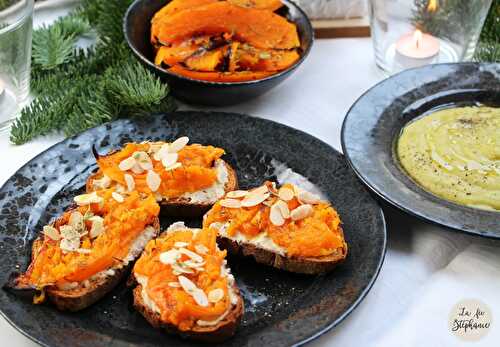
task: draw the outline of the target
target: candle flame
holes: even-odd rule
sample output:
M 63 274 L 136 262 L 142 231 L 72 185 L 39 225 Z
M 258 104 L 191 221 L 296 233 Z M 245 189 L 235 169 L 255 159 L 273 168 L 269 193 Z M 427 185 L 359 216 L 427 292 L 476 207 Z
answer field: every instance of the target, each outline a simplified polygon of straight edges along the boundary
M 414 33 L 413 38 L 414 36 L 414 40 L 417 50 L 420 47 L 422 39 L 422 33 L 421 31 L 417 29 Z
M 438 6 L 438 1 L 436 0 L 429 0 L 428 6 L 427 7 L 427 11 L 430 12 L 435 12 L 437 10 Z

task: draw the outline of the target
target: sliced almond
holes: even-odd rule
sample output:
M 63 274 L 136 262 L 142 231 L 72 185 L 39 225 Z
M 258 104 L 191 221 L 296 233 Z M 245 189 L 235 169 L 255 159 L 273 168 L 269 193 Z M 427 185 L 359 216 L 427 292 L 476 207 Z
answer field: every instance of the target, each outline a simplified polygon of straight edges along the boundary
M 280 199 L 285 201 L 289 201 L 293 199 L 295 195 L 293 190 L 289 188 L 285 187 L 279 188 L 278 195 Z
M 184 267 L 186 267 L 194 269 L 198 271 L 200 271 L 202 270 L 205 263 L 204 261 L 200 262 L 198 262 L 190 260 L 187 260 L 183 262 L 180 264 Z
M 124 201 L 124 197 L 120 194 L 116 192 L 112 192 L 112 195 L 113 199 L 119 203 L 123 203 Z
M 224 291 L 221 289 L 219 288 L 211 290 L 208 294 L 208 301 L 214 303 L 216 303 L 221 300 L 224 296 Z
M 73 211 L 70 216 L 69 219 L 68 224 L 78 231 L 79 232 L 80 232 L 84 231 L 85 227 L 84 226 L 84 218 L 82 214 L 78 211 Z
M 124 177 L 127 186 L 127 190 L 130 192 L 134 190 L 135 188 L 135 182 L 133 176 L 129 174 L 125 174 Z
M 298 200 L 303 204 L 310 204 L 312 205 L 317 204 L 321 201 L 319 197 L 316 195 L 312 193 L 302 190 L 298 193 Z
M 95 238 L 97 237 L 104 232 L 104 220 L 102 217 L 98 216 L 94 216 L 88 219 L 92 224 L 89 234 L 90 238 Z
M 74 201 L 77 205 L 82 206 L 89 205 L 95 203 L 99 203 L 103 202 L 103 198 L 99 196 L 98 196 L 96 192 L 91 192 L 93 193 L 79 195 L 74 197 Z
M 242 204 L 241 200 L 233 199 L 223 199 L 221 200 L 220 201 L 220 205 L 227 208 L 239 208 L 243 205 Z
M 147 171 L 146 182 L 148 186 L 153 192 L 157 191 L 161 183 L 161 177 L 155 172 L 151 170 Z
M 159 151 L 163 144 L 164 143 L 158 142 L 152 142 L 154 143 L 149 143 L 149 147 L 147 152 L 154 155 L 155 154 Z
M 177 162 L 178 158 L 178 153 L 168 153 L 163 156 L 162 160 L 161 160 L 164 167 L 169 167 L 173 165 Z
M 226 193 L 226 197 L 229 198 L 236 199 L 245 197 L 248 193 L 248 191 L 242 190 L 237 190 Z
M 284 224 L 285 220 L 282 215 L 281 211 L 277 203 L 273 204 L 270 209 L 270 213 L 269 217 L 272 224 L 276 226 L 281 226 Z
M 171 153 L 178 152 L 186 146 L 189 141 L 189 138 L 185 136 L 179 138 L 169 145 L 169 152 Z
M 170 282 L 169 281 L 168 286 L 174 288 L 179 288 L 181 287 L 180 283 L 176 282 Z
M 43 227 L 43 234 L 55 241 L 57 241 L 61 239 L 61 235 L 60 235 L 58 230 L 51 226 L 47 225 Z
M 186 277 L 181 275 L 179 277 L 178 275 L 178 280 L 181 286 L 186 292 L 190 294 L 197 289 L 198 289 L 195 283 L 194 283 Z
M 208 251 L 209 251 L 207 247 L 201 244 L 197 244 L 199 245 L 195 245 L 195 247 L 194 247 L 197 253 L 204 254 L 208 253 Z
M 153 155 L 153 159 L 154 159 L 157 161 L 161 161 L 169 152 L 169 144 L 165 143 L 163 144 L 162 144 L 159 150 Z
M 269 198 L 270 194 L 269 192 L 265 193 L 256 194 L 252 191 L 251 193 L 246 196 L 242 201 L 241 199 L 241 206 L 246 207 L 252 207 L 257 205 Z
M 186 255 L 194 261 L 200 263 L 204 261 L 203 257 L 202 257 L 196 253 L 189 250 L 185 248 L 179 248 L 179 252 Z
M 203 307 L 207 307 L 209 304 L 209 302 L 207 296 L 204 292 L 204 291 L 198 288 L 196 288 L 192 294 L 191 294 L 193 298 L 198 305 Z
M 174 246 L 178 248 L 186 247 L 190 244 L 186 242 L 176 242 L 175 241 Z
M 290 211 L 288 205 L 285 201 L 281 200 L 278 200 L 275 205 L 277 206 L 281 213 L 281 214 L 285 219 L 290 218 Z
M 159 258 L 160 262 L 167 265 L 171 265 L 177 262 L 177 258 L 178 260 L 180 257 L 180 253 L 176 250 L 170 250 L 160 254 Z
M 170 166 L 166 166 L 165 169 L 167 171 L 171 171 L 176 169 L 182 166 L 182 164 L 178 162 L 174 163 L 174 164 Z
M 137 151 L 132 154 L 132 156 L 143 170 L 152 170 L 153 168 L 152 162 L 150 157 L 147 152 L 141 151 Z
M 118 166 L 121 171 L 126 171 L 132 169 L 132 168 L 136 163 L 136 162 L 135 158 L 131 157 L 129 157 L 120 162 Z
M 131 171 L 135 174 L 141 174 L 145 171 L 144 170 L 137 162 L 131 169 Z
M 263 185 L 250 191 L 249 194 L 261 195 L 265 193 L 269 192 L 269 187 L 268 189 L 267 185 Z
M 95 179 L 92 181 L 92 185 L 94 188 L 95 189 L 105 189 L 110 187 L 112 181 L 111 180 L 108 176 L 104 175 L 103 176 L 103 177 L 99 179 Z
M 80 237 L 80 235 L 78 231 L 70 225 L 64 225 L 59 227 L 59 231 L 63 239 L 79 239 Z
M 171 265 L 174 274 L 193 274 L 195 271 L 193 269 L 186 267 L 180 265 L 176 263 L 175 263 Z
M 308 204 L 304 204 L 299 206 L 293 210 L 291 211 L 290 216 L 292 220 L 297 221 L 305 218 L 313 214 L 313 209 L 312 205 Z
M 61 250 L 68 252 L 76 251 L 80 246 L 80 239 L 78 238 L 66 239 L 68 238 L 63 238 L 60 242 L 59 248 L 60 246 Z

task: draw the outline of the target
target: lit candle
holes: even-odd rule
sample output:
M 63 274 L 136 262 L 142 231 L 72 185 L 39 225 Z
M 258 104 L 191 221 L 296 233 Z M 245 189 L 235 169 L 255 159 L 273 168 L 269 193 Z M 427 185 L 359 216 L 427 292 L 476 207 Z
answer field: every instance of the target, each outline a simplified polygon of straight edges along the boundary
M 404 35 L 396 42 L 396 58 L 397 60 L 403 68 L 409 68 L 421 66 L 431 63 L 434 58 L 438 55 L 440 48 L 440 44 L 437 38 L 429 34 L 423 33 L 418 28 L 415 32 Z

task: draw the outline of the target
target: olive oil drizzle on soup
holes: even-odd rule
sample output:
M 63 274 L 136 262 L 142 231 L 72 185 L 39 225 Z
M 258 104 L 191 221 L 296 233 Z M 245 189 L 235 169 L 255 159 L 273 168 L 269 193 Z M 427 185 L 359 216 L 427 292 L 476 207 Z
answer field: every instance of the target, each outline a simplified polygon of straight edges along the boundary
M 425 189 L 440 197 L 458 204 L 489 210 L 500 211 L 500 108 L 482 107 L 462 107 L 439 110 L 412 122 L 403 129 L 397 144 L 397 152 L 401 165 L 412 178 Z

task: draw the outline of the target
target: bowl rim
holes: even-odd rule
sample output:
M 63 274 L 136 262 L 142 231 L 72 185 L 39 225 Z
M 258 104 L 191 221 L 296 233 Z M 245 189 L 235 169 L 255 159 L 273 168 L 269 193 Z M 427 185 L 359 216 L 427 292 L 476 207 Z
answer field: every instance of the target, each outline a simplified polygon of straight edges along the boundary
M 309 44 L 305 48 L 301 55 L 300 59 L 291 66 L 275 74 L 262 78 L 248 81 L 232 82 L 219 82 L 202 80 L 176 74 L 156 65 L 139 51 L 132 42 L 128 34 L 128 21 L 130 17 L 130 14 L 135 7 L 144 0 L 134 0 L 127 9 L 123 18 L 122 30 L 127 44 L 137 58 L 145 64 L 157 71 L 168 75 L 168 76 L 211 86 L 230 86 L 249 85 L 274 79 L 289 73 L 296 69 L 305 59 L 309 54 L 315 40 L 313 27 L 309 18 L 303 10 L 291 0 L 281 0 L 286 7 L 295 9 L 305 20 L 305 24 L 304 31 L 311 33 L 311 39 Z

